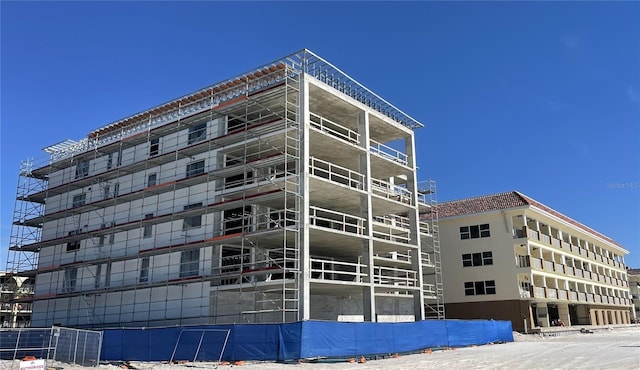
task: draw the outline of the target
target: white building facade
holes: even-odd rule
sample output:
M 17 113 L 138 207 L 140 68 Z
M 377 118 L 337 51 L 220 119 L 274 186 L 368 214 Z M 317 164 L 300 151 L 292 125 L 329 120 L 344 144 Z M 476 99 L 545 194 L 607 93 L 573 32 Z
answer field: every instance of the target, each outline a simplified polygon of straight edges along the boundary
M 25 276 L 35 276 L 32 326 L 66 325 L 86 327 L 242 323 L 287 322 L 312 319 L 356 321 L 413 321 L 429 317 L 444 318 L 436 223 L 420 221 L 419 213 L 432 212 L 432 202 L 417 187 L 414 130 L 422 125 L 310 51 L 305 50 L 93 131 L 82 141 L 66 141 L 46 149 L 52 156 L 47 166 L 23 166 L 20 184 L 8 268 Z
M 448 318 L 474 319 L 478 318 L 510 320 L 515 330 L 520 330 L 557 325 L 598 325 L 630 323 L 632 307 L 629 291 L 629 282 L 623 258 L 629 252 L 611 239 L 516 191 L 441 203 L 438 207 L 441 240 L 446 247 L 442 251 L 445 304 Z

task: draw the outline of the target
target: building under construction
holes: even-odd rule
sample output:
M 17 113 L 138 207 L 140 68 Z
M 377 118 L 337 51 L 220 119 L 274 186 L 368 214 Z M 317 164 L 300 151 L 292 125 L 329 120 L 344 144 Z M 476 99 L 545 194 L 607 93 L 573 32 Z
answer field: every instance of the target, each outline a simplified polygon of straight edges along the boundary
M 82 141 L 67 140 L 44 149 L 51 156 L 45 164 L 24 162 L 20 172 L 7 265 L 10 274 L 35 279 L 35 295 L 14 300 L 13 305 L 33 300 L 32 326 L 62 325 L 88 327 L 287 322 L 314 319 L 340 321 L 409 321 L 444 317 L 434 182 L 418 186 L 414 132 L 421 124 L 312 52 L 303 50 L 269 64 L 92 131 Z M 428 212 L 433 214 L 423 222 L 418 215 Z

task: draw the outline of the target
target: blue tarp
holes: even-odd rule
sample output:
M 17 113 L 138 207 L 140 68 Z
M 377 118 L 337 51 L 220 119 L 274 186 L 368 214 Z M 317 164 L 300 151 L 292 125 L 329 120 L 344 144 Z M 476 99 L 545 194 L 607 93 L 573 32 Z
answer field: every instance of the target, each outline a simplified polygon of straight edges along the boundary
M 511 322 L 488 320 L 427 320 L 418 322 L 396 323 L 382 323 L 362 322 L 358 323 L 311 321 L 281 324 L 245 324 L 197 326 L 143 329 L 105 329 L 104 333 L 101 359 L 108 360 L 168 361 L 176 348 L 174 360 L 193 360 L 199 345 L 198 361 L 215 361 L 219 358 L 228 330 L 230 334 L 223 356 L 223 360 L 257 360 L 284 361 L 305 358 L 328 357 L 345 357 L 410 352 L 428 348 L 470 346 L 500 341 L 513 341 Z

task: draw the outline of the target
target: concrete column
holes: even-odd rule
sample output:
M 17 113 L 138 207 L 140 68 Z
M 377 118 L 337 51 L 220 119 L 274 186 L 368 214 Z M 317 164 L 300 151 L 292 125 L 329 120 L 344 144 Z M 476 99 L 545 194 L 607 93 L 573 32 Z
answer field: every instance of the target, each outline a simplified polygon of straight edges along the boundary
M 365 111 L 360 111 L 358 115 L 358 132 L 360 135 L 360 145 L 365 149 L 363 154 L 360 157 L 360 172 L 365 178 L 363 186 L 366 193 L 361 195 L 360 201 L 361 217 L 365 218 L 367 223 L 367 239 L 363 241 L 361 262 L 367 266 L 366 271 L 366 282 L 368 283 L 363 289 L 363 312 L 365 321 L 376 322 L 376 304 L 374 287 L 373 285 L 374 277 L 373 240 L 372 242 L 373 232 L 371 225 L 372 223 L 372 207 L 370 187 L 371 181 L 371 170 L 370 149 L 369 145 L 370 141 L 369 126 L 369 114 Z
M 537 316 L 536 318 L 538 326 L 545 327 L 549 327 L 550 325 L 548 310 L 546 303 L 538 303 L 536 307 L 536 312 Z
M 571 326 L 571 321 L 569 312 L 569 308 L 568 304 L 558 304 L 558 308 L 559 318 L 565 325 L 566 326 Z
M 597 313 L 597 321 L 596 325 L 604 325 L 604 310 L 598 310 Z
M 608 325 L 610 324 L 609 319 L 610 311 L 608 310 L 604 310 L 602 311 L 603 315 L 603 323 L 604 325 Z
M 597 325 L 598 323 L 597 314 L 597 310 L 591 309 L 590 310 L 590 319 L 591 325 Z
M 620 310 L 616 310 L 615 313 L 616 324 L 622 324 L 621 312 Z
M 418 285 L 421 289 L 413 292 L 414 317 L 416 321 L 424 320 L 425 314 L 423 284 L 423 279 L 421 257 L 421 240 L 420 235 L 418 201 L 416 171 L 416 154 L 414 137 L 412 133 L 404 137 L 405 143 L 405 153 L 408 159 L 408 163 L 412 170 L 407 175 L 407 185 L 408 189 L 412 194 L 411 200 L 413 208 L 408 214 L 410 224 L 411 242 L 417 247 L 411 251 L 412 270 L 416 272 Z
M 308 167 L 310 153 L 309 132 L 309 110 L 308 77 L 305 72 L 300 75 L 299 90 L 299 102 L 300 142 L 301 148 L 299 160 L 299 167 L 298 202 L 300 222 L 299 234 L 300 262 L 300 272 L 298 284 L 299 293 L 298 312 L 298 320 L 310 320 L 310 286 L 311 270 L 309 247 L 309 178 L 309 165 Z

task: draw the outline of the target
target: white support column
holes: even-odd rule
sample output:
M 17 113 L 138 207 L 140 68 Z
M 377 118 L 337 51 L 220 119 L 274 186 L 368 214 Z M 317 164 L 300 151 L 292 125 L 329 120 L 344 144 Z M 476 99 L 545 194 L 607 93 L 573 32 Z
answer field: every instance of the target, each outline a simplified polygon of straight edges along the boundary
M 309 112 L 308 77 L 306 73 L 302 73 L 300 77 L 299 96 L 300 112 L 300 142 L 301 148 L 299 162 L 300 166 L 299 171 L 300 175 L 298 189 L 300 220 L 299 236 L 300 260 L 299 292 L 298 313 L 298 320 L 310 320 L 310 285 L 311 271 L 309 240 L 309 168 L 308 164 L 310 155 L 309 132 Z
M 411 201 L 413 208 L 408 214 L 410 225 L 411 240 L 417 248 L 411 250 L 412 270 L 416 272 L 417 276 L 417 284 L 421 288 L 413 293 L 414 313 L 416 321 L 424 320 L 425 316 L 425 309 L 423 285 L 423 278 L 421 258 L 421 240 L 420 236 L 418 200 L 417 190 L 416 165 L 417 167 L 415 144 L 413 133 L 405 136 L 405 152 L 412 170 L 407 175 L 407 186 L 412 195 Z
M 363 289 L 363 305 L 364 321 L 376 322 L 376 310 L 375 289 L 373 285 L 374 277 L 373 240 L 372 217 L 371 186 L 371 164 L 369 142 L 370 144 L 369 121 L 369 114 L 365 111 L 360 111 L 358 115 L 358 130 L 361 140 L 360 145 L 365 149 L 364 153 L 360 156 L 360 171 L 365 177 L 364 185 L 366 193 L 361 195 L 361 217 L 365 218 L 367 225 L 366 229 L 367 237 L 363 242 L 362 249 L 362 261 L 367 266 L 366 277 L 367 284 Z

